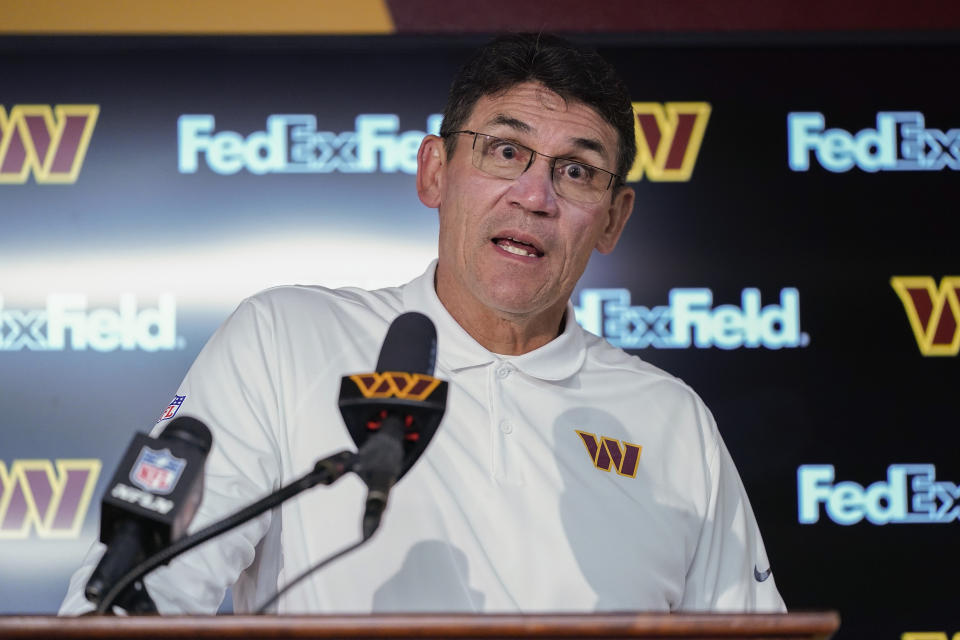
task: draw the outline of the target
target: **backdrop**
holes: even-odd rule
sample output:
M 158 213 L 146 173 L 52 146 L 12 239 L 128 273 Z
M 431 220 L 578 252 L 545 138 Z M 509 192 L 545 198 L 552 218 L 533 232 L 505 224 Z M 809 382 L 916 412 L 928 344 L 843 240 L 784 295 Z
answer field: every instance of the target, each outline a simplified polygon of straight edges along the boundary
M 581 325 L 689 382 L 711 406 L 753 502 L 781 592 L 791 609 L 838 608 L 844 620 L 839 638 L 899 638 L 923 631 L 948 637 L 960 628 L 952 579 L 960 568 L 953 550 L 960 510 L 956 398 L 960 316 L 956 202 L 960 161 L 960 115 L 955 77 L 960 47 L 933 44 L 788 42 L 643 44 L 625 38 L 590 40 L 624 74 L 635 102 L 640 152 L 630 178 L 639 198 L 618 250 L 593 259 L 573 298 Z M 0 438 L 0 613 L 56 611 L 71 573 L 97 534 L 100 494 L 134 431 L 151 428 L 206 339 L 243 297 L 280 283 L 394 285 L 419 274 L 436 252 L 436 213 L 420 205 L 414 189 L 415 153 L 424 132 L 436 132 L 450 78 L 480 38 L 348 38 L 280 40 L 79 40 L 21 42 L 0 52 Z

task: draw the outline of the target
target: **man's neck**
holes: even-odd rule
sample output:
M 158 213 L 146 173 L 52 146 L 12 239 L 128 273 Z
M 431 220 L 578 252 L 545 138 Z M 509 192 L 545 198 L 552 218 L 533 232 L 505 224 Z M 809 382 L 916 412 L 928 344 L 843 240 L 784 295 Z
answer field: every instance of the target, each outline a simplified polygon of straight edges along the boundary
M 512 314 L 487 307 L 467 295 L 456 295 L 449 283 L 435 277 L 435 288 L 441 303 L 462 328 L 482 346 L 491 352 L 503 355 L 522 355 L 543 346 L 560 335 L 564 329 L 566 305 L 560 305 L 556 308 L 537 313 L 525 314 Z

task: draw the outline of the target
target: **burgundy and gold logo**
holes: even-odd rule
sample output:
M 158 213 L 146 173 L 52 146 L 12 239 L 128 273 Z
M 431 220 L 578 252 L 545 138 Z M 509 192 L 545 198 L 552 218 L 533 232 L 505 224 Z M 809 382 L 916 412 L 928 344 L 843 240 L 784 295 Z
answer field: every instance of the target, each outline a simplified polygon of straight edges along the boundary
M 635 133 L 637 146 L 637 155 L 634 163 L 626 178 L 628 182 L 640 181 L 645 175 L 649 181 L 690 181 L 711 112 L 711 104 L 704 102 L 670 102 L 666 103 L 634 102 L 633 108 L 636 119 Z
M 925 356 L 957 356 L 960 351 L 960 276 L 942 277 L 938 288 L 933 278 L 929 276 L 914 277 L 894 276 L 890 281 L 904 307 L 920 351 Z
M 613 468 L 619 475 L 632 478 L 636 476 L 642 446 L 631 443 L 625 442 L 603 436 L 599 437 L 592 433 L 576 430 L 584 445 L 594 465 L 598 469 L 609 472 Z
M 396 398 L 404 400 L 424 401 L 437 387 L 441 381 L 431 376 L 419 373 L 399 372 L 374 372 L 376 373 L 357 374 L 349 376 L 365 398 Z
M 97 459 L 29 459 L 12 461 L 9 467 L 0 460 L 0 539 L 29 538 L 33 531 L 38 538 L 76 538 L 80 533 L 101 468 L 101 461 Z
M 76 182 L 88 148 L 99 113 L 99 106 L 89 104 L 43 105 L 14 105 L 9 113 L 0 104 L 0 184 L 24 184 L 32 172 L 37 184 L 67 184 Z

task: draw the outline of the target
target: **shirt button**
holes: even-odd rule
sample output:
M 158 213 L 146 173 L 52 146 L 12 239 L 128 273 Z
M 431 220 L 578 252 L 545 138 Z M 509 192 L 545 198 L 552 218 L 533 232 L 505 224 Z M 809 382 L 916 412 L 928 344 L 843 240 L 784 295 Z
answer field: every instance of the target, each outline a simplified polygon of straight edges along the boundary
M 499 378 L 504 379 L 510 375 L 512 371 L 512 366 L 508 365 L 501 365 L 497 370 L 497 374 Z
M 514 427 L 510 422 L 506 421 L 502 421 L 500 424 L 500 430 L 505 434 L 509 434 L 513 432 Z

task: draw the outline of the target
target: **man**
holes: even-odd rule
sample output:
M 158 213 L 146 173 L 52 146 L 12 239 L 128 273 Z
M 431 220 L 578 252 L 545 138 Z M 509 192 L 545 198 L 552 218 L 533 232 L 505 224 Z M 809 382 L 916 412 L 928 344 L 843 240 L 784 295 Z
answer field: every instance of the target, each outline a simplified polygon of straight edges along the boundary
M 635 154 L 632 106 L 625 86 L 602 59 L 551 36 L 519 35 L 500 38 L 484 48 L 461 70 L 451 89 L 440 137 L 427 136 L 419 149 L 417 187 L 421 201 L 440 212 L 439 257 L 424 275 L 403 287 L 373 291 L 290 286 L 270 290 L 246 300 L 204 348 L 176 395 L 184 397 L 181 412 L 202 418 L 215 433 L 203 503 L 193 529 L 234 511 L 307 471 L 319 457 L 352 445 L 335 407 L 341 375 L 371 370 L 388 325 L 401 312 L 415 310 L 429 315 L 438 327 L 438 376 L 450 381 L 447 415 L 425 455 L 395 489 L 381 528 L 368 544 L 293 588 L 279 600 L 279 612 L 699 610 L 783 611 L 748 499 L 712 418 L 698 397 L 685 384 L 577 327 L 569 297 L 593 250 L 612 252 L 634 204 L 634 192 L 622 182 Z M 237 611 L 252 611 L 306 568 L 358 539 L 365 487 L 353 476 L 330 488 L 317 489 L 158 570 L 146 583 L 161 612 L 214 612 L 231 584 Z M 83 611 L 82 586 L 102 550 L 98 544 L 72 582 L 63 611 Z

